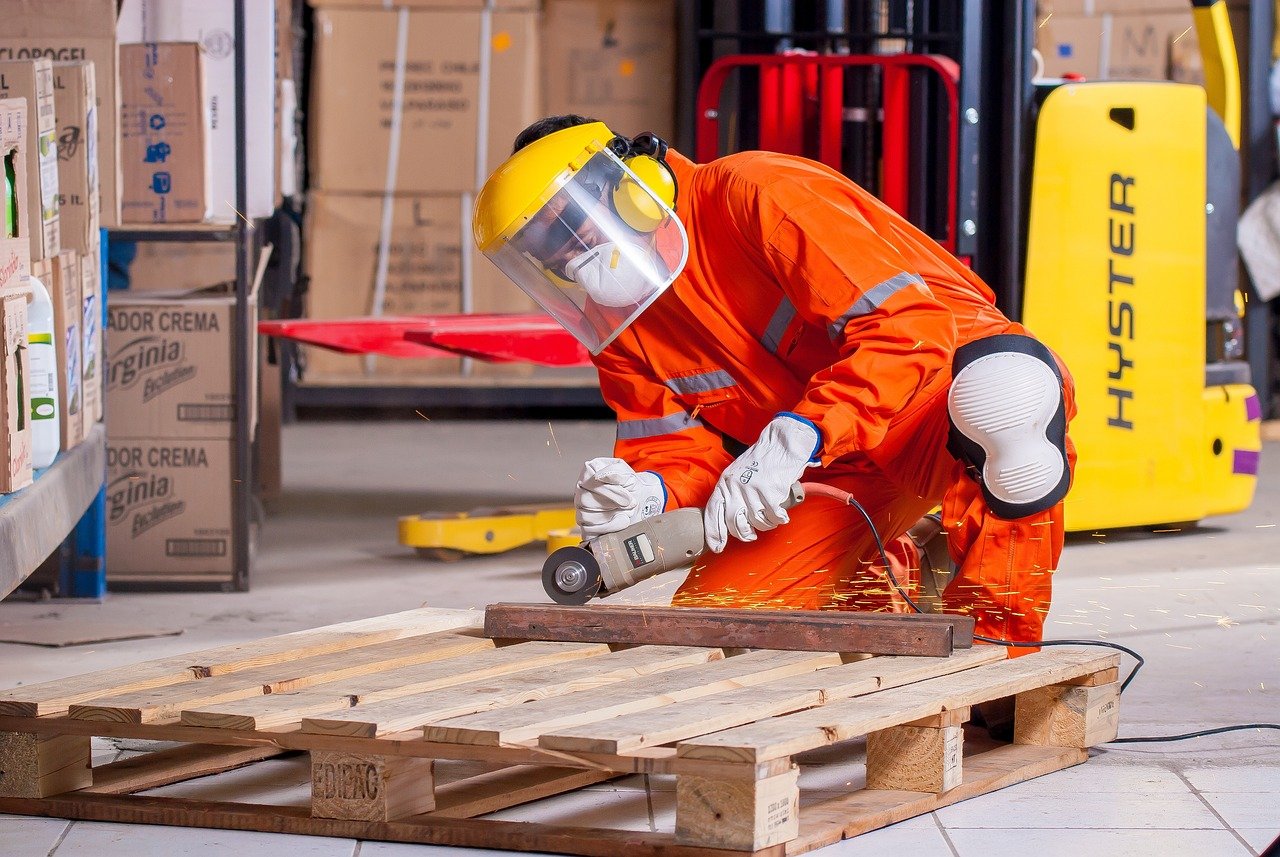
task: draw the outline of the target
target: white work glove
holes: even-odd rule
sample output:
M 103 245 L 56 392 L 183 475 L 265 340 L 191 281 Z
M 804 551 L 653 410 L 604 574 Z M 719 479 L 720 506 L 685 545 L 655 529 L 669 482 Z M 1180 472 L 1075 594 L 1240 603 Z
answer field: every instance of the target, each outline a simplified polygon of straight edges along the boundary
M 815 457 L 820 447 L 820 433 L 810 421 L 793 414 L 785 413 L 777 416 L 766 426 L 755 443 L 725 469 L 704 510 L 704 527 L 707 546 L 714 554 L 722 551 L 731 535 L 745 542 L 755 541 L 758 531 L 766 531 L 788 522 L 789 517 L 783 504 L 789 496 L 791 487 L 808 466 L 818 463 Z
M 665 506 L 666 492 L 662 479 L 656 473 L 648 471 L 637 473 L 622 459 L 602 457 L 591 460 L 585 463 L 575 491 L 576 520 L 586 539 L 621 530 L 643 519 L 660 513 Z

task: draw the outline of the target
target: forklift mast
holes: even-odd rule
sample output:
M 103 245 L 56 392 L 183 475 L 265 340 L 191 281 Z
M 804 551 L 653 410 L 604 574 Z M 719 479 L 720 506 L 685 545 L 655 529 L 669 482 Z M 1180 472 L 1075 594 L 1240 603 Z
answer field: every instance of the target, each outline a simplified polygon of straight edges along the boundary
M 957 66 L 958 127 L 950 127 L 946 86 L 933 73 L 912 72 L 903 91 L 885 80 L 885 67 L 874 64 L 847 69 L 842 88 L 843 129 L 839 170 L 884 198 L 886 140 L 908 147 L 898 158 L 911 171 L 905 196 L 895 208 L 965 261 L 993 288 L 1000 308 L 1012 318 L 1022 318 L 1036 102 L 1033 54 L 1037 21 L 1035 0 L 826 0 L 814 3 L 791 0 L 689 0 L 678 4 L 680 38 L 677 147 L 692 153 L 708 107 L 699 104 L 698 86 L 718 59 L 739 55 L 775 55 L 795 52 L 842 55 L 926 54 L 948 58 Z M 1250 3 L 1248 42 L 1241 51 L 1245 101 L 1237 96 L 1245 203 L 1258 195 L 1274 179 L 1276 148 L 1268 92 L 1274 22 L 1272 3 Z M 777 117 L 759 95 L 773 84 L 762 74 L 745 70 L 723 86 L 726 109 L 713 108 L 720 153 L 761 147 Z M 1272 320 L 1270 309 L 1246 283 L 1246 349 L 1254 385 L 1262 394 L 1264 414 L 1270 409 Z M 879 125 L 904 98 L 909 107 L 902 136 L 885 136 Z M 1213 56 L 1206 64 L 1210 102 L 1230 98 L 1228 82 L 1215 77 Z M 1225 46 L 1209 42 L 1209 51 L 1220 52 Z M 1197 25 L 1203 28 L 1204 16 L 1197 9 Z

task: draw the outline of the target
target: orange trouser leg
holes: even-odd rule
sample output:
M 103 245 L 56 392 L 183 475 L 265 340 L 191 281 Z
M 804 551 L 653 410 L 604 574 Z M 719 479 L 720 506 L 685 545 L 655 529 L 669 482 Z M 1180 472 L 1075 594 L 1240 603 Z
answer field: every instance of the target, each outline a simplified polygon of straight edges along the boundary
M 943 523 L 948 533 L 948 548 L 957 565 L 957 573 L 944 594 L 945 611 L 974 615 L 977 634 L 1004 640 L 1026 642 L 1043 640 L 1043 625 L 1051 604 L 1053 571 L 1057 568 L 1064 541 L 1064 519 L 1062 502 L 1042 513 L 1015 520 L 1002 519 L 989 510 L 977 484 L 959 463 L 954 466 L 952 483 L 943 500 Z M 1063 379 L 1064 404 L 1068 421 L 1075 416 L 1074 385 L 1070 375 L 1059 359 Z M 1068 436 L 1066 443 L 1069 470 L 1074 474 L 1077 451 Z M 1013 648 L 1009 654 L 1014 657 L 1036 651 L 1030 648 Z
M 1062 505 L 1035 515 L 1015 520 L 1001 519 L 988 509 L 978 487 L 958 466 L 958 477 L 943 502 L 943 520 L 948 532 L 948 543 L 953 559 L 957 559 L 957 573 L 944 594 L 945 611 L 974 616 L 975 633 L 1001 640 L 1030 641 L 1041 640 L 1044 620 L 1051 602 L 1053 573 L 1063 544 Z M 1011 649 L 1012 657 L 1034 649 Z

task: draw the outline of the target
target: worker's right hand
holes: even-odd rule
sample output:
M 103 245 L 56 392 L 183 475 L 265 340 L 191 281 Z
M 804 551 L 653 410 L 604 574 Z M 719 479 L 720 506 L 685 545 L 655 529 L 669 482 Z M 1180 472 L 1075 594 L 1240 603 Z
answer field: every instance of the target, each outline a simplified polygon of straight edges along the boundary
M 663 512 L 666 500 L 666 492 L 661 476 L 650 471 L 636 473 L 623 459 L 603 457 L 593 459 L 585 463 L 575 491 L 576 519 L 584 537 L 588 539 L 621 530 L 641 520 Z

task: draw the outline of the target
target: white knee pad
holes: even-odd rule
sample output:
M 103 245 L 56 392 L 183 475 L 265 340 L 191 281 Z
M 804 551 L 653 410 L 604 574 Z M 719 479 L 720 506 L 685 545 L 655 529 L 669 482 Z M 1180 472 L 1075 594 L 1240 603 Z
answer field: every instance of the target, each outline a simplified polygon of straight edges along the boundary
M 1020 518 L 1052 507 L 1064 497 L 1070 482 L 1065 445 L 1065 419 L 1061 377 L 1051 354 L 1043 345 L 1025 336 L 1006 334 L 975 341 L 957 350 L 948 404 L 952 427 L 950 451 L 974 469 L 990 509 L 1003 518 Z

